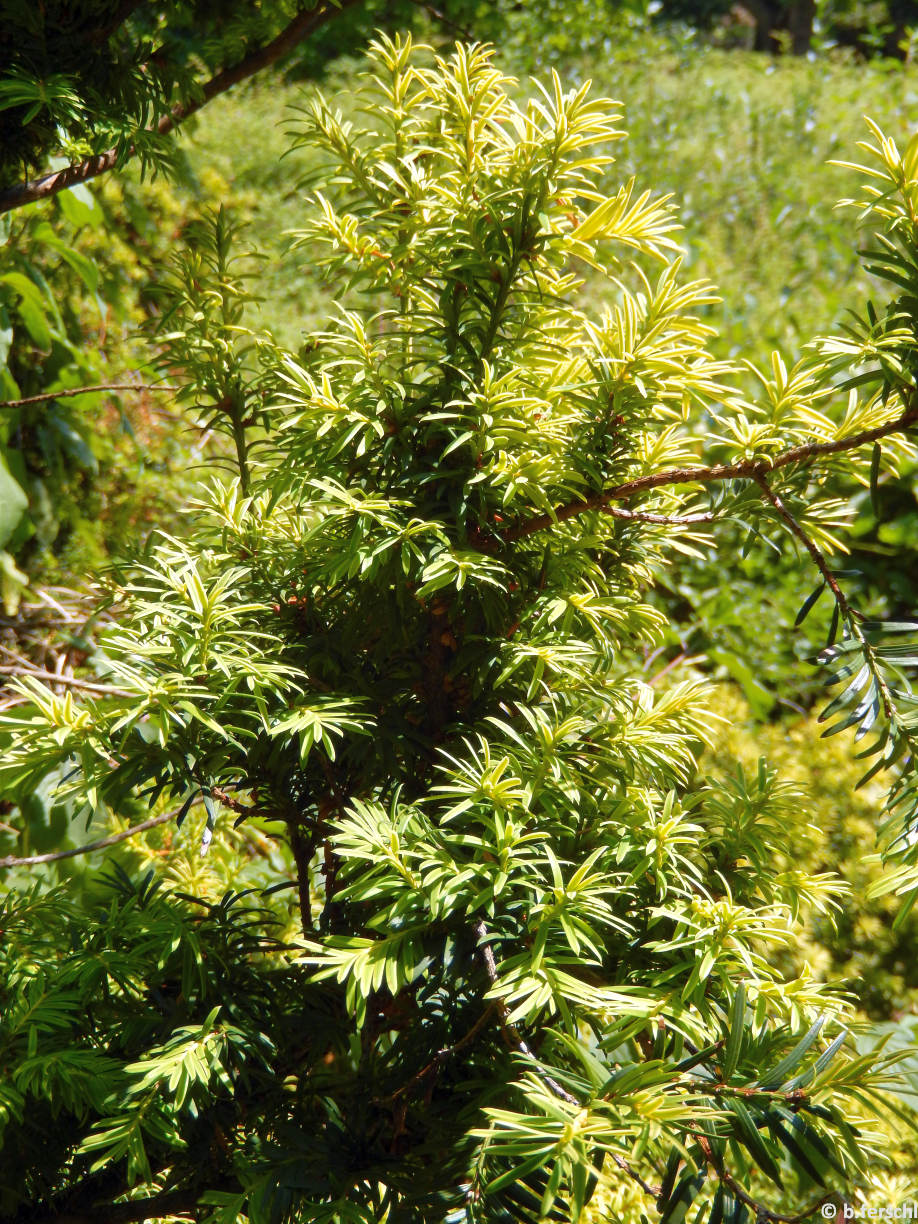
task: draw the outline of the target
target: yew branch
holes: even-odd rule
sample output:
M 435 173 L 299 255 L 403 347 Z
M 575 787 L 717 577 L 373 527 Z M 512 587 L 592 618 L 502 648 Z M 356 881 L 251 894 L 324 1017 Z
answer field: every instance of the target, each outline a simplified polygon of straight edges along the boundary
M 796 538 L 803 544 L 834 596 L 840 613 L 848 620 L 851 616 L 851 608 L 832 571 L 824 554 L 813 539 L 788 509 L 780 498 L 772 489 L 764 475 L 756 472 L 754 479 L 762 491 L 763 498 L 771 504 Z
M 129 383 L 108 383 L 72 388 L 60 389 L 13 400 L 0 401 L 0 408 L 16 408 L 54 400 L 74 397 L 85 394 L 104 392 L 139 392 L 143 391 L 160 392 L 175 392 L 177 388 L 163 384 Z
M 918 403 L 914 403 L 895 419 L 884 424 L 832 442 L 807 444 L 791 448 L 769 460 L 748 459 L 729 464 L 669 469 L 639 477 L 587 498 L 573 500 L 547 512 L 511 526 L 503 534 L 504 541 L 511 541 L 532 535 L 590 511 L 611 511 L 609 503 L 627 500 L 639 493 L 657 488 L 682 484 L 704 484 L 736 479 L 764 479 L 770 472 L 796 464 L 808 465 L 824 457 L 849 451 L 907 429 L 918 420 Z
M 234 66 L 223 69 L 204 84 L 197 97 L 175 104 L 146 134 L 164 136 L 214 98 L 271 65 L 343 10 L 356 4 L 360 0 L 326 0 L 297 14 L 273 40 L 255 50 Z M 136 145 L 131 145 L 127 152 L 115 147 L 54 172 L 16 184 L 0 193 L 0 215 L 36 201 L 46 199 L 74 186 L 88 181 L 122 164 L 136 153 Z
M 128 697 L 132 695 L 126 690 L 110 685 L 30 666 L 0 665 L 0 676 L 8 676 L 18 679 L 25 677 L 31 677 L 48 683 L 108 696 Z
M 12 856 L 0 859 L 0 869 L 7 869 L 20 866 L 34 866 L 78 856 L 122 842 L 137 834 L 172 820 L 178 815 L 178 811 L 171 811 L 151 818 L 125 830 L 72 849 L 37 855 L 21 857 Z

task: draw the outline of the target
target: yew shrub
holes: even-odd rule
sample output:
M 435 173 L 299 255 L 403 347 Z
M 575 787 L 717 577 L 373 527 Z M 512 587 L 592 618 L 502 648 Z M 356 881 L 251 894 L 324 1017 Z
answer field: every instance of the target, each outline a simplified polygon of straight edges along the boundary
M 80 908 L 62 892 L 9 892 L 4 903 L 0 1209 L 6 1218 L 143 1219 L 178 1214 L 222 1221 L 418 1222 L 588 1220 L 597 1188 L 630 1184 L 640 1213 L 667 1221 L 784 1219 L 854 1194 L 880 1154 L 871 1119 L 910 1119 L 896 1096 L 895 1057 L 858 1055 L 848 1037 L 851 1000 L 804 969 L 793 978 L 780 969 L 814 912 L 830 916 L 844 897 L 838 876 L 787 862 L 787 825 L 801 797 L 768 766 L 704 782 L 695 764 L 717 721 L 703 674 L 648 683 L 643 663 L 666 624 L 651 591 L 656 575 L 686 552 L 717 558 L 719 526 L 743 525 L 752 542 L 791 538 L 801 549 L 803 614 L 824 591 L 836 606 L 825 655 L 829 728 L 867 736 L 868 768 L 891 786 L 879 823 L 886 887 L 911 896 L 918 880 L 913 739 L 918 718 L 905 672 L 916 659 L 916 624 L 867 622 L 850 604 L 830 563 L 845 510 L 831 483 L 846 475 L 875 486 L 914 450 L 918 143 L 901 153 L 877 132 L 863 205 L 882 232 L 873 265 L 897 296 L 789 369 L 777 354 L 754 402 L 734 388 L 734 368 L 708 354 L 711 287 L 682 276 L 671 204 L 632 182 L 606 187 L 619 118 L 615 105 L 553 79 L 518 105 L 488 50 L 475 45 L 438 60 L 406 39 L 373 45 L 361 132 L 318 96 L 299 114 L 296 139 L 319 144 L 328 164 L 297 245 L 322 262 L 348 303 L 294 355 L 250 327 L 226 216 L 202 224 L 163 280 L 160 355 L 191 411 L 226 433 L 237 471 L 202 490 L 187 538 L 162 538 L 125 589 L 93 664 L 114 691 L 64 696 L 24 681 L 31 704 L 8 713 L 0 786 L 21 797 L 53 773 L 76 818 L 146 808 L 205 811 L 204 854 L 220 807 L 286 841 L 291 871 L 270 889 L 205 903 L 116 875 L 102 900 Z M 606 277 L 608 306 L 592 315 L 578 304 L 578 266 Z M 302 930 L 283 930 L 289 886 Z

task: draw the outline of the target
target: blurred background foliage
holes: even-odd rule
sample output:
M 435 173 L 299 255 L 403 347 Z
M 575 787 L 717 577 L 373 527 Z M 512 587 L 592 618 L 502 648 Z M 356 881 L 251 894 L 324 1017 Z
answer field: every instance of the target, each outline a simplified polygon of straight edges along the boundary
M 142 177 L 139 163 L 0 218 L 0 652 L 0 681 L 21 662 L 52 671 L 62 657 L 77 667 L 91 654 L 95 604 L 80 595 L 85 574 L 118 570 L 143 553 L 152 527 L 180 532 L 191 481 L 219 458 L 221 444 L 160 390 L 148 332 L 157 310 L 150 288 L 194 217 L 220 203 L 246 228 L 249 245 L 265 255 L 256 284 L 260 324 L 293 350 L 335 310 L 341 294 L 289 247 L 288 231 L 302 225 L 302 184 L 323 172 L 317 153 L 288 147 L 294 107 L 317 75 L 346 114 L 362 47 L 373 26 L 412 24 L 428 38 L 499 37 L 502 66 L 521 78 L 554 67 L 569 85 L 591 77 L 598 92 L 621 99 L 628 136 L 612 173 L 672 194 L 679 205 L 687 271 L 715 282 L 723 299 L 709 308 L 717 357 L 748 357 L 764 368 L 777 348 L 792 365 L 805 343 L 871 295 L 852 215 L 835 206 L 853 187 L 851 172 L 826 164 L 851 155 L 867 114 L 904 143 L 918 103 L 918 71 L 912 62 L 915 4 L 831 0 L 812 6 L 809 55 L 759 54 L 754 46 L 790 50 L 791 4 L 733 6 L 710 0 L 627 5 L 570 0 L 494 5 L 462 0 L 446 7 L 446 25 L 421 5 L 376 2 L 351 7 L 304 44 L 284 66 L 218 97 L 186 124 L 168 150 L 169 176 Z M 809 941 L 793 954 L 822 978 L 847 980 L 865 1017 L 865 1042 L 918 1016 L 918 916 L 894 928 L 895 898 L 866 899 L 880 869 L 869 860 L 879 798 L 854 788 L 860 772 L 846 736 L 822 740 L 810 709 L 815 693 L 812 659 L 824 642 L 828 613 L 820 607 L 795 631 L 804 568 L 789 543 L 779 566 L 757 542 L 727 569 L 707 556 L 688 558 L 656 593 L 671 620 L 670 640 L 655 657 L 638 662 L 650 674 L 692 666 L 720 680 L 721 735 L 702 769 L 754 777 L 762 757 L 801 789 L 785 830 L 787 862 L 844 874 L 853 892 L 834 924 L 814 917 Z M 270 830 L 221 817 L 210 856 L 199 854 L 203 815 L 192 811 L 180 831 L 166 823 L 110 848 L 41 865 L 42 880 L 92 892 L 104 860 L 131 873 L 153 871 L 184 893 L 215 901 L 226 888 L 260 888 L 290 869 Z M 861 610 L 885 616 L 918 611 L 918 470 L 880 486 L 876 517 L 863 488 L 841 488 L 851 519 L 847 584 Z M 38 792 L 28 810 L 14 811 L 0 799 L 0 857 L 77 849 L 94 837 Z M 45 125 L 6 150 L 19 164 L 38 165 L 49 152 L 61 153 L 61 132 Z M 31 397 L 113 382 L 135 388 L 17 404 Z M 6 872 L 4 883 L 26 887 L 37 869 Z M 892 1149 L 894 1165 L 915 1168 L 916 1151 Z M 150 814 L 138 811 L 110 829 L 113 834 Z M 62 144 L 67 156 L 82 149 L 72 132 Z M 0 113 L 9 132 L 15 108 L 7 100 Z M 287 894 L 280 892 L 276 912 L 288 921 Z M 627 1207 L 612 1196 L 603 1209 L 618 1213 Z M 184 50 L 178 60 L 189 72 L 195 56 Z M 194 5 L 186 5 L 186 30 L 193 29 Z

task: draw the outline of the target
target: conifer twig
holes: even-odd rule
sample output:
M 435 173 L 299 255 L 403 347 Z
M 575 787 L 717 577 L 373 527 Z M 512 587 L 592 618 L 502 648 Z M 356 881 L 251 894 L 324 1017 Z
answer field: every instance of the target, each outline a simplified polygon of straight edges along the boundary
M 725 1171 L 719 1171 L 720 1180 L 728 1189 L 732 1195 L 754 1211 L 757 1221 L 770 1221 L 774 1224 L 799 1224 L 815 1215 L 827 1203 L 839 1198 L 837 1192 L 829 1192 L 801 1212 L 792 1215 L 784 1214 L 769 1208 L 745 1192 L 733 1176 Z
M 847 620 L 851 615 L 851 608 L 832 571 L 824 554 L 813 539 L 789 510 L 778 495 L 774 492 L 763 474 L 756 472 L 753 478 L 762 491 L 763 496 L 775 509 L 791 531 L 803 544 L 835 598 L 839 611 Z
M 453 1056 L 472 1041 L 485 1026 L 493 1013 L 497 1008 L 496 1004 L 491 1004 L 478 1018 L 468 1031 L 451 1045 L 437 1050 L 432 1059 L 406 1083 L 396 1090 L 389 1099 L 394 1099 L 407 1094 L 418 1084 L 430 1074 L 438 1069 L 442 1062 Z
M 502 1028 L 509 1044 L 514 1046 L 529 1059 L 536 1063 L 538 1074 L 555 1095 L 570 1104 L 581 1105 L 581 1101 L 565 1089 L 547 1072 L 542 1069 L 537 1058 L 509 1017 L 509 1010 L 506 1003 L 501 997 L 496 1002 Z M 499 980 L 494 954 L 488 942 L 488 932 L 483 920 L 478 920 L 473 926 L 487 975 L 493 987 Z
M 181 809 L 158 815 L 120 832 L 75 848 L 39 855 L 20 857 L 7 857 L 0 860 L 0 869 L 7 869 L 22 866 L 34 866 L 78 856 L 119 843 L 139 833 L 165 823 L 175 818 Z
M 559 523 L 592 510 L 607 511 L 611 502 L 626 500 L 639 493 L 657 488 L 680 484 L 714 483 L 734 479 L 756 479 L 773 471 L 795 464 L 809 464 L 825 456 L 846 452 L 907 429 L 918 421 L 918 401 L 908 407 L 900 416 L 885 424 L 832 442 L 806 444 L 791 448 L 768 461 L 748 459 L 729 464 L 669 469 L 639 477 L 589 497 L 572 501 L 508 527 L 502 534 L 504 541 L 513 541 L 553 527 Z
M 97 694 L 124 697 L 129 697 L 135 695 L 117 687 L 35 667 L 0 665 L 0 676 L 8 676 L 12 678 L 31 677 L 52 684 L 59 684 Z
M 603 512 L 621 520 L 663 525 L 674 525 L 678 526 L 712 522 L 719 516 L 714 512 L 701 512 L 685 515 L 669 515 L 639 511 L 632 511 L 619 507 L 609 505 L 602 507 Z
M 156 124 L 145 132 L 146 136 L 166 135 L 218 95 L 266 68 L 294 49 L 302 40 L 340 13 L 342 9 L 353 6 L 358 0 L 327 0 L 306 10 L 301 9 L 278 35 L 265 45 L 256 48 L 240 62 L 217 73 L 201 87 L 194 98 L 176 104 L 160 118 Z M 0 214 L 36 201 L 52 197 L 61 191 L 86 182 L 122 164 L 136 153 L 136 145 L 131 143 L 125 157 L 119 145 L 56 171 L 16 184 L 0 193 Z
M 171 385 L 140 383 L 106 383 L 74 388 L 59 389 L 13 400 L 0 401 L 0 408 L 16 408 L 59 399 L 75 397 L 80 395 L 108 391 L 138 391 L 175 392 L 179 390 Z

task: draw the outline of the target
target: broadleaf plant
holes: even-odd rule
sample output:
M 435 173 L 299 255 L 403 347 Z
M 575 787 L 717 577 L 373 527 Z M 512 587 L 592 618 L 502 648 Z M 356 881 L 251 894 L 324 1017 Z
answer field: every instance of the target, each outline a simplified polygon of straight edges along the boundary
M 32 704 L 9 713 L 0 786 L 16 797 L 57 769 L 72 801 L 90 820 L 134 804 L 224 807 L 287 838 L 302 933 L 272 940 L 269 916 L 235 896 L 190 918 L 185 898 L 119 879 L 90 967 L 79 941 L 43 933 L 75 924 L 59 895 L 9 898 L 9 929 L 39 931 L 7 946 L 1 1107 L 28 1128 L 27 1099 L 68 1113 L 52 1152 L 15 1138 L 2 1185 L 6 1214 L 111 1209 L 120 1221 L 181 1213 L 219 1221 L 409 1222 L 590 1220 L 596 1187 L 620 1180 L 633 1185 L 644 1217 L 744 1222 L 810 1212 L 862 1185 L 877 1154 L 869 1118 L 896 1112 L 896 1055 L 859 1056 L 847 1042 L 850 1000 L 809 973 L 791 979 L 780 967 L 809 910 L 831 916 L 844 891 L 838 878 L 784 871 L 775 857 L 789 794 L 763 762 L 756 781 L 701 782 L 695 759 L 715 732 L 706 679 L 695 671 L 649 683 L 639 661 L 667 627 L 650 587 L 672 560 L 716 549 L 718 522 L 745 525 L 758 540 L 789 531 L 835 596 L 846 634 L 829 655 L 873 660 L 834 708 L 863 729 L 878 685 L 886 745 L 900 745 L 908 690 L 886 670 L 908 665 L 899 626 L 865 624 L 848 605 L 827 560 L 845 509 L 826 482 L 841 471 L 875 486 L 908 453 L 918 408 L 905 352 L 916 332 L 906 303 L 883 333 L 830 341 L 792 370 L 777 354 L 754 403 L 732 388 L 734 369 L 708 353 L 710 285 L 682 277 L 672 205 L 633 183 L 609 186 L 610 148 L 621 135 L 617 105 L 553 79 L 524 100 L 481 45 L 439 59 L 405 39 L 373 44 L 360 129 L 318 95 L 298 114 L 296 138 L 324 149 L 328 168 L 296 242 L 326 265 L 345 305 L 294 354 L 260 343 L 258 363 L 235 359 L 249 344 L 221 215 L 203 257 L 176 261 L 164 356 L 187 401 L 226 408 L 241 471 L 203 491 L 188 538 L 163 538 L 119 596 L 117 627 L 102 633 L 94 668 L 112 684 L 104 694 L 61 697 L 31 681 Z M 881 757 L 894 770 L 892 815 L 914 786 L 910 745 Z M 578 266 L 606 279 L 609 305 L 596 317 L 580 306 Z M 209 300 L 221 314 L 213 334 L 200 324 Z M 54 1083 L 69 1076 L 85 1086 L 55 1097 Z M 41 1015 L 28 1042 L 17 1019 Z M 914 229 L 892 220 L 900 241 L 915 242 Z

